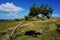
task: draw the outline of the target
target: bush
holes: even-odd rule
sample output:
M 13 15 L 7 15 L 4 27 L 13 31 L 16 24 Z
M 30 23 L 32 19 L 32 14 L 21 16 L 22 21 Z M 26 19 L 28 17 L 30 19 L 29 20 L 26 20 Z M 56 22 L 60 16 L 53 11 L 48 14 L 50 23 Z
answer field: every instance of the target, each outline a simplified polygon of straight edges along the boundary
M 25 16 L 24 20 L 25 19 L 26 22 L 29 18 L 28 16 Z
M 14 19 L 17 21 L 19 21 L 19 19 Z

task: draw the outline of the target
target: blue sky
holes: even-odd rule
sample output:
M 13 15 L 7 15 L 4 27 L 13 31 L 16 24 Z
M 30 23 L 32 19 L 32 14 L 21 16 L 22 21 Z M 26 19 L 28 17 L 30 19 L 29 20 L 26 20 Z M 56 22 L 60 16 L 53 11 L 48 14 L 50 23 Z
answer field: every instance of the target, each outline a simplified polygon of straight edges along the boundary
M 29 8 L 34 4 L 37 4 L 35 5 L 40 6 L 43 2 L 43 4 L 47 4 L 53 8 L 54 10 L 53 15 L 52 16 L 56 17 L 60 17 L 60 0 L 0 0 L 0 19 L 10 19 L 21 18 L 25 16 L 26 14 L 27 16 L 29 12 Z

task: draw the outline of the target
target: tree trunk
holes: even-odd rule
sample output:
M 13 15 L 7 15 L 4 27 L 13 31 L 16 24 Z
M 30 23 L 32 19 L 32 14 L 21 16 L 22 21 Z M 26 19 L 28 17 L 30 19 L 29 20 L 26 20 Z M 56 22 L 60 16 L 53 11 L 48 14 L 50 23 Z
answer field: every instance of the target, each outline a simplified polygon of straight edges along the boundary
M 11 40 L 11 39 L 17 28 L 25 22 L 25 20 L 24 20 L 16 26 L 11 32 L 7 40 Z

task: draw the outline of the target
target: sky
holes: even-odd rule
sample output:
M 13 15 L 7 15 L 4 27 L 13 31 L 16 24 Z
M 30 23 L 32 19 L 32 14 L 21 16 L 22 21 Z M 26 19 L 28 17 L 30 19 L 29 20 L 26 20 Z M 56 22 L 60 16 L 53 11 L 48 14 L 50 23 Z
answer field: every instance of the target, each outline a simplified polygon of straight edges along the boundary
M 54 10 L 52 16 L 55 17 L 60 17 L 60 0 L 0 0 L 0 19 L 11 19 L 22 18 L 26 15 L 28 15 L 30 7 L 34 4 L 37 4 L 35 5 L 40 6 L 42 4 L 46 4 L 53 8 Z

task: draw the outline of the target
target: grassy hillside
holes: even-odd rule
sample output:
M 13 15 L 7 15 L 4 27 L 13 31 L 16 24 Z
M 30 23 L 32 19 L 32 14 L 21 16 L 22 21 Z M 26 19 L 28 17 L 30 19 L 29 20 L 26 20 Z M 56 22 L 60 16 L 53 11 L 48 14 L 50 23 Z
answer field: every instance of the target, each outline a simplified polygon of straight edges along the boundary
M 60 30 L 57 30 L 58 26 L 60 27 L 60 19 L 47 19 L 43 20 L 39 19 L 33 19 L 35 20 L 27 21 L 22 25 L 20 26 L 22 27 L 18 28 L 13 36 L 12 40 L 60 40 L 60 32 L 59 34 Z M 9 37 L 7 37 L 12 29 L 18 24 L 23 21 L 17 21 L 19 20 L 15 21 L 10 21 L 0 22 L 0 40 L 5 40 Z

